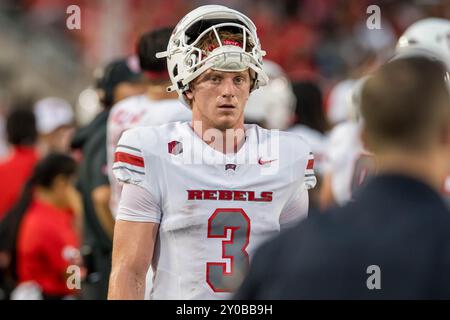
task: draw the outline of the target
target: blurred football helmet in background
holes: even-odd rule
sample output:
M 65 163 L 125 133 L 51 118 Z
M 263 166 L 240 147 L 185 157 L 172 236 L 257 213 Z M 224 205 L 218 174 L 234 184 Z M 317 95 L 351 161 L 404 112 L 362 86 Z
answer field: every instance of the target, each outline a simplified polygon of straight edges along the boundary
M 291 124 L 292 116 L 295 110 L 296 102 L 296 98 L 290 81 L 282 68 L 277 64 L 269 60 L 264 60 L 263 70 L 267 75 L 269 80 L 267 85 L 252 93 L 248 100 L 244 113 L 246 123 L 255 123 L 268 129 L 285 129 Z
M 396 48 L 395 57 L 398 58 L 417 55 L 430 57 L 432 59 L 436 59 L 444 63 L 449 71 L 450 69 L 450 20 L 438 18 L 427 18 L 416 22 L 409 27 L 407 29 L 399 39 Z

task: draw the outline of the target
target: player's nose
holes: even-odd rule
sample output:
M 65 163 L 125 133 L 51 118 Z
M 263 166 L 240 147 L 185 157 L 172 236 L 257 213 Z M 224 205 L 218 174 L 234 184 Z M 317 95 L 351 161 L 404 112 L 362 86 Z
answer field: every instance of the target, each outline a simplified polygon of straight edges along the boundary
M 225 78 L 222 82 L 222 97 L 227 98 L 234 97 L 236 93 L 235 92 L 236 89 L 232 78 Z

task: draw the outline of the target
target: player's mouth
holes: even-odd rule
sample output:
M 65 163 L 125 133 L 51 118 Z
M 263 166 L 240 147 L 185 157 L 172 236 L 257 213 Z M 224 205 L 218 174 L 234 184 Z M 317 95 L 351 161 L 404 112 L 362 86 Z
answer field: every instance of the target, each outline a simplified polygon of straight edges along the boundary
M 224 105 L 219 105 L 218 108 L 221 109 L 232 109 L 236 108 L 234 105 L 230 104 L 222 104 Z

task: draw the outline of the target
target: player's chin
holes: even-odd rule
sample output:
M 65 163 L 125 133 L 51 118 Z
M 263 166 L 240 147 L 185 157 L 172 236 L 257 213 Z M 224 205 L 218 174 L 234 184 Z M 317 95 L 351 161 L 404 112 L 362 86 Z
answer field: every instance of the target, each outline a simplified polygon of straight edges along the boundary
M 228 115 L 223 115 L 215 119 L 216 120 L 215 127 L 220 130 L 224 130 L 234 128 L 236 124 L 238 121 L 238 117 L 233 115 L 234 116 Z

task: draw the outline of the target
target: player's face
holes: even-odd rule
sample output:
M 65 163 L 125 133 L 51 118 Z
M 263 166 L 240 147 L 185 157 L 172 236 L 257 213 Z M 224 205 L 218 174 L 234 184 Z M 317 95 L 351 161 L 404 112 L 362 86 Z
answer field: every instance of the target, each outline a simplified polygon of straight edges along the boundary
M 192 100 L 193 121 L 202 121 L 203 126 L 216 128 L 220 130 L 242 127 L 244 119 L 244 108 L 249 96 L 251 82 L 250 75 L 248 70 L 241 72 L 228 72 L 216 71 L 209 69 L 202 74 L 194 83 L 191 90 L 187 93 L 187 97 Z

